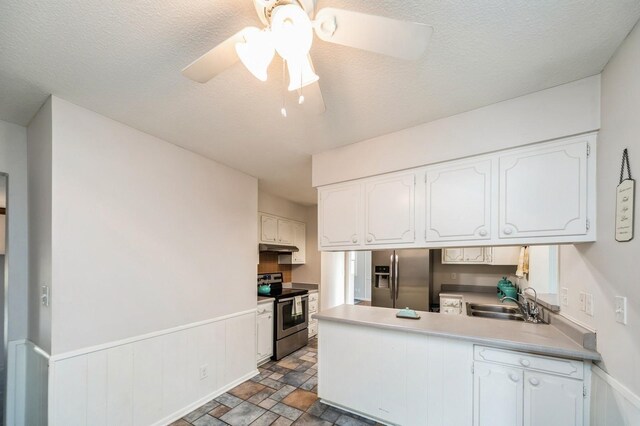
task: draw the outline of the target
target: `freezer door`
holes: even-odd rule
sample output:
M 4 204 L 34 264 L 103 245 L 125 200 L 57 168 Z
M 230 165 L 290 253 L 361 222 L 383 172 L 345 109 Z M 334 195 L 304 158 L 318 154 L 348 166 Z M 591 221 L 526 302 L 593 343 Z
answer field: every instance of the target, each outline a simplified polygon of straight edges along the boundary
M 372 275 L 371 302 L 372 306 L 385 307 L 394 308 L 394 295 L 393 291 L 394 287 L 393 282 L 394 282 L 392 262 L 394 252 L 391 250 L 381 250 L 379 251 L 372 251 L 371 261 Z M 375 287 L 375 266 L 388 266 L 390 272 L 388 288 Z
M 400 308 L 408 307 L 415 310 L 429 311 L 429 289 L 430 273 L 429 250 L 423 249 L 410 249 L 408 250 L 399 250 L 395 252 L 397 256 L 396 265 L 397 274 L 394 277 L 396 284 L 396 300 L 395 307 Z

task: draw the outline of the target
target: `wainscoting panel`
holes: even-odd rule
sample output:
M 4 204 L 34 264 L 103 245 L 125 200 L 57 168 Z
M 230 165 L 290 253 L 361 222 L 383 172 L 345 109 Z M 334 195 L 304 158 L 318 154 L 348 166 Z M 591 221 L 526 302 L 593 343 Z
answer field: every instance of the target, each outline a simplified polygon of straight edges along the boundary
M 591 421 L 591 426 L 633 426 L 640 425 L 640 397 L 634 394 L 627 388 L 603 370 L 594 365 L 592 370 Z
M 53 357 L 51 371 L 50 426 L 88 425 L 138 426 L 167 424 L 257 373 L 256 361 L 255 309 L 234 315 L 202 322 L 170 330 L 70 354 Z
M 49 356 L 41 349 L 28 340 L 21 340 L 8 342 L 7 377 L 7 400 L 6 425 L 45 425 L 47 417 L 47 396 L 48 390 Z

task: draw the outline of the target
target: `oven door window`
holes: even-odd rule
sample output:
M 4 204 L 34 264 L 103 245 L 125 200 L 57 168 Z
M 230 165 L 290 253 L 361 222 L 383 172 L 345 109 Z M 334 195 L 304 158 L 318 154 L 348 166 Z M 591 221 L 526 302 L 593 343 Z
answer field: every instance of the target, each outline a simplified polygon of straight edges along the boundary
M 291 328 L 296 327 L 307 322 L 306 316 L 307 308 L 307 299 L 302 299 L 302 310 L 301 314 L 296 316 L 292 316 L 293 301 L 283 305 L 282 308 L 282 326 L 283 330 L 287 330 Z

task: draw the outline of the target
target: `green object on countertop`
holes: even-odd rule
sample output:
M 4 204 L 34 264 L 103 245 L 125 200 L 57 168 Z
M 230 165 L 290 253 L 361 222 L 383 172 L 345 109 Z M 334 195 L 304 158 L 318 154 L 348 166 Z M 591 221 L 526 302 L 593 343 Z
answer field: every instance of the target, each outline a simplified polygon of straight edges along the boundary
M 258 293 L 264 295 L 269 295 L 271 290 L 270 285 L 260 285 L 258 288 Z
M 517 293 L 515 287 L 511 281 L 506 278 L 508 277 L 504 277 L 498 282 L 497 289 L 497 294 L 498 298 L 501 298 L 507 296 L 513 297 L 512 295 L 514 291 Z
M 415 319 L 420 319 L 420 315 L 415 311 L 407 307 L 397 312 L 396 317 L 400 318 Z

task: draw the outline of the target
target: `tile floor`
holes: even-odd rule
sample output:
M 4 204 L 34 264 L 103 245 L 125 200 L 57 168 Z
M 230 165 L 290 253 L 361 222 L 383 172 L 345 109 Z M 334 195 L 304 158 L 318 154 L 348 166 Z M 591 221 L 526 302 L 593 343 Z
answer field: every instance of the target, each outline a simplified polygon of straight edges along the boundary
M 328 426 L 332 425 L 347 426 L 356 426 L 375 425 L 375 422 L 323 404 L 317 399 L 317 339 L 310 339 L 309 345 L 277 362 L 270 361 L 259 368 L 259 374 L 200 407 L 169 426 L 216 426 L 220 425 L 243 426 L 291 426 Z

